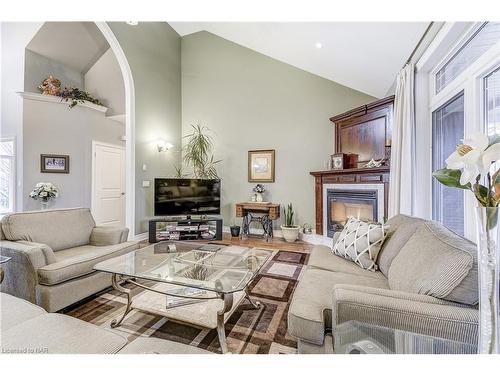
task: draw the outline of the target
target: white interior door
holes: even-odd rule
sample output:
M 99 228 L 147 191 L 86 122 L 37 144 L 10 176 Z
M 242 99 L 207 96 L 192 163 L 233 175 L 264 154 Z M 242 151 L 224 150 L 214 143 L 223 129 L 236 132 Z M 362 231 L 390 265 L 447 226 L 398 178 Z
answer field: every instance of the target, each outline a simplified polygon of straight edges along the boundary
M 92 212 L 97 225 L 121 226 L 125 227 L 125 151 L 124 147 L 96 142 L 92 142 L 93 147 L 92 196 Z

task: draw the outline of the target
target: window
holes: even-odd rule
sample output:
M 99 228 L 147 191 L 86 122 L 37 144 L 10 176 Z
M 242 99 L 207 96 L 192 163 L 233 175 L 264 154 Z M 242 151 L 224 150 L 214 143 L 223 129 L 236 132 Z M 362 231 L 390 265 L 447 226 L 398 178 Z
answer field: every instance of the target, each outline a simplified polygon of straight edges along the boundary
M 461 93 L 433 112 L 432 121 L 432 158 L 433 170 L 437 170 L 445 167 L 445 160 L 454 150 L 464 137 L 464 95 L 462 91 Z M 457 233 L 464 235 L 464 195 L 463 190 L 447 187 L 434 180 L 433 183 L 433 219 L 440 222 Z
M 497 69 L 484 78 L 484 91 L 485 127 L 488 135 L 500 135 L 500 68 Z
M 500 22 L 489 22 L 482 25 L 446 63 L 435 75 L 435 88 L 437 94 L 461 73 L 500 40 Z
M 500 68 L 498 68 L 484 78 L 484 116 L 485 130 L 489 136 L 497 135 L 500 136 Z M 500 161 L 492 164 L 491 169 L 492 175 L 500 166 Z
M 15 167 L 15 156 L 14 152 L 15 146 L 13 139 L 2 139 L 0 142 L 0 215 L 14 211 L 14 207 Z

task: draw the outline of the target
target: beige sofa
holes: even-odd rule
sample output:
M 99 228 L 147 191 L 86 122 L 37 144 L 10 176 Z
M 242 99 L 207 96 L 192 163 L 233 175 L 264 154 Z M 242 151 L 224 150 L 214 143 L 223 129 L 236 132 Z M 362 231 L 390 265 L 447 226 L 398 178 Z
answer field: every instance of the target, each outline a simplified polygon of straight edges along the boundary
M 332 254 L 330 247 L 316 245 L 311 252 L 307 267 L 302 274 L 293 296 L 288 315 L 288 329 L 290 334 L 297 338 L 299 353 L 332 353 L 334 346 L 331 332 L 341 323 L 353 320 L 477 345 L 478 329 L 478 281 L 476 248 L 474 244 L 437 223 L 399 214 L 388 221 L 390 228 L 378 258 L 379 271 L 374 272 L 362 269 L 352 262 Z
M 48 313 L 42 308 L 24 300 L 4 293 L 0 293 L 0 353 L 7 354 L 144 354 L 152 353 L 163 354 L 207 354 L 208 352 L 198 348 L 183 344 L 156 338 L 140 337 L 129 343 L 126 338 L 110 329 L 102 328 L 75 318 L 60 314 Z
M 1 291 L 37 304 L 50 312 L 58 311 L 112 285 L 110 275 L 94 271 L 94 265 L 104 260 L 130 252 L 138 248 L 138 241 L 127 241 L 129 229 L 100 226 L 96 226 L 89 209 L 83 208 L 26 212 L 7 215 L 1 221 L 2 240 L 0 246 L 0 254 L 13 258 L 2 266 L 5 272 L 5 278 L 0 287 Z

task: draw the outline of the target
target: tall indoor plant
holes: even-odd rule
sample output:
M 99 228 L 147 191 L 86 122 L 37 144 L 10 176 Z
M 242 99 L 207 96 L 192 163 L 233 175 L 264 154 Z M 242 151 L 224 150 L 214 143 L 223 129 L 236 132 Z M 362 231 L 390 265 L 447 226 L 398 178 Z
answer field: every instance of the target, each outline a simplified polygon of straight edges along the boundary
M 183 138 L 187 140 L 183 150 L 183 161 L 192 168 L 193 173 L 195 178 L 210 179 L 217 179 L 219 178 L 217 173 L 216 166 L 221 160 L 215 160 L 212 152 L 213 144 L 208 128 L 199 124 L 195 125 L 191 125 L 194 131 Z
M 500 159 L 500 141 L 499 137 L 488 138 L 485 134 L 475 133 L 456 147 L 456 151 L 450 155 L 446 161 L 448 167 L 434 172 L 433 176 L 441 183 L 448 186 L 472 191 L 478 203 L 476 210 L 479 279 L 480 312 L 478 353 L 500 353 L 500 321 L 499 317 L 500 309 L 499 291 L 500 285 L 499 273 L 500 269 L 500 252 L 499 245 L 500 235 L 499 214 L 500 192 L 500 172 L 498 159 Z

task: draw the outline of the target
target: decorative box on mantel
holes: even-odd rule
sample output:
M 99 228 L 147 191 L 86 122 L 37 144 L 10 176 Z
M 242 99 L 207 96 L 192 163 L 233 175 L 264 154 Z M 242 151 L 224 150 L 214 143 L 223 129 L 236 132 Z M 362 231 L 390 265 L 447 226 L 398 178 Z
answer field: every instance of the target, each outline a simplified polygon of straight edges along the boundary
M 335 231 L 341 230 L 343 222 L 346 216 L 359 216 L 360 218 L 378 221 L 382 220 L 387 216 L 390 168 L 388 159 L 385 166 L 373 168 L 362 167 L 372 159 L 378 160 L 390 157 L 394 95 L 359 107 L 330 118 L 335 127 L 334 153 L 358 154 L 358 163 L 356 168 L 337 170 L 315 171 L 309 173 L 315 178 L 316 221 L 316 234 L 332 236 Z

